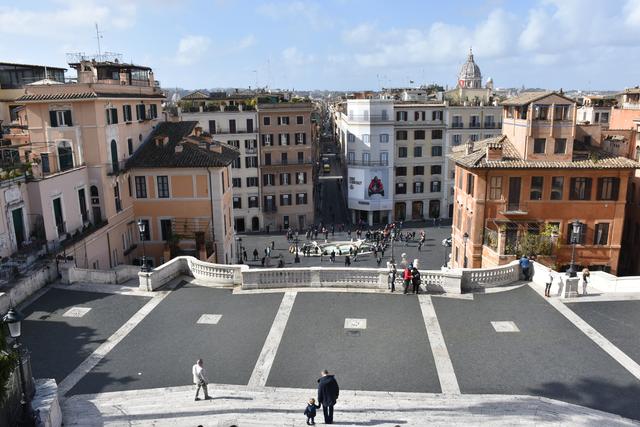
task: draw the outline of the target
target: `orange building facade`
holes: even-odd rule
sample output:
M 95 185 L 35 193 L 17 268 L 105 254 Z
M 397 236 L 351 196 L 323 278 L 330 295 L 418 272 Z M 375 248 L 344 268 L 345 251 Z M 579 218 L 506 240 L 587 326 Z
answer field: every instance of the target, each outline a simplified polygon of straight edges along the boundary
M 575 102 L 561 94 L 536 92 L 522 94 L 503 103 L 503 130 L 501 136 L 463 145 L 452 156 L 456 164 L 451 266 L 477 268 L 506 264 L 522 254 L 539 256 L 544 262 L 562 270 L 570 264 L 572 256 L 571 225 L 575 220 L 581 224 L 575 258 L 577 265 L 614 272 L 618 272 L 628 184 L 639 164 L 631 159 L 607 152 L 597 144 L 588 144 L 577 138 Z

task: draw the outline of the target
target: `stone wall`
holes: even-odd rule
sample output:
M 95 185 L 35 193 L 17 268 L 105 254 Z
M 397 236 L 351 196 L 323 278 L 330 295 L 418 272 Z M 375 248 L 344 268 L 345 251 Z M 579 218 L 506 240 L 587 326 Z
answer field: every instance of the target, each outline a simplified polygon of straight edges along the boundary
M 5 292 L 0 293 L 0 313 L 6 313 L 11 306 L 15 306 L 19 304 L 35 293 L 47 284 L 52 282 L 57 278 L 58 274 L 54 262 L 43 266 L 37 270 L 30 272 L 28 276 L 19 278 L 16 282 L 12 284 L 10 289 Z
M 141 267 L 130 265 L 120 265 L 110 270 L 97 270 L 83 269 L 71 266 L 72 267 L 61 267 L 62 281 L 64 283 L 70 284 L 79 282 L 84 283 L 113 284 L 120 284 L 137 277 Z
M 490 268 L 472 269 L 461 269 L 462 276 L 461 283 L 461 287 L 463 292 L 495 287 L 507 285 L 518 281 L 520 277 L 520 269 L 518 261 L 514 261 L 509 264 L 502 266 Z

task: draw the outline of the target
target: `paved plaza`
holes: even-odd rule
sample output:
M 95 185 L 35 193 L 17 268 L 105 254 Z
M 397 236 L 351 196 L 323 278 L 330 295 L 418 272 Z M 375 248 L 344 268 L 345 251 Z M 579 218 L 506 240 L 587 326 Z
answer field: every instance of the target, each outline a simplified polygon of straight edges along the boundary
M 55 378 L 60 387 L 65 425 L 301 425 L 305 400 L 313 395 L 319 371 L 326 368 L 335 373 L 342 390 L 335 419 L 348 425 L 419 425 L 425 420 L 440 426 L 478 422 L 482 417 L 484 424 L 554 425 L 566 423 L 581 425 L 634 425 L 640 418 L 639 341 L 640 298 L 620 301 L 593 298 L 568 304 L 543 298 L 537 285 L 527 284 L 487 294 L 469 294 L 453 297 L 380 292 L 299 291 L 242 293 L 236 289 L 203 287 L 185 277 L 175 279 L 166 290 L 150 293 L 131 288 L 87 285 L 54 286 L 22 309 L 28 317 L 23 327 L 24 341 L 32 352 L 34 375 L 39 378 Z M 193 402 L 190 368 L 198 357 L 204 358 L 214 401 Z M 598 340 L 564 310 L 578 316 L 604 338 Z M 611 347 L 625 355 L 619 358 Z

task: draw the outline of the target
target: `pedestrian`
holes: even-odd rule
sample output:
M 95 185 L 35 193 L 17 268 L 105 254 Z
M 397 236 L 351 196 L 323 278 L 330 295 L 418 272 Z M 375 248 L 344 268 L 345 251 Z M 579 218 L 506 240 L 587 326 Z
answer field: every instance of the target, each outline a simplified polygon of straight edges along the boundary
M 256 261 L 258 260 L 258 254 L 259 256 L 257 248 L 254 248 L 253 255 L 253 260 Z
M 304 414 L 307 418 L 306 424 L 309 425 L 315 425 L 315 423 L 314 419 L 316 415 L 316 409 L 320 408 L 321 405 L 316 405 L 315 399 L 311 397 L 308 401 L 308 404 L 304 412 Z
M 409 287 L 412 281 L 412 267 L 410 263 L 404 270 L 403 272 L 403 276 L 404 294 L 407 294 L 409 290 Z
M 583 295 L 587 295 L 587 288 L 588 280 L 590 276 L 590 272 L 588 268 L 586 267 L 582 270 L 583 284 Z
M 376 259 L 377 265 L 379 268 L 382 260 L 382 256 L 380 255 L 378 255 Z
M 333 410 L 339 396 L 339 387 L 334 375 L 330 375 L 326 369 L 321 372 L 322 377 L 318 381 L 318 403 L 322 405 L 325 424 L 333 424 Z
M 274 250 L 275 248 L 275 241 L 271 241 L 271 250 Z
M 285 264 L 283 259 L 280 259 L 278 263 L 278 266 L 276 267 L 280 268 L 284 268 Z
M 545 297 L 550 297 L 550 293 L 551 287 L 553 283 L 554 279 L 553 270 L 551 269 L 549 269 L 549 273 L 547 281 L 545 287 Z
M 348 255 L 346 255 L 345 258 L 345 267 L 349 267 L 351 264 L 350 256 Z
M 243 258 L 244 262 L 246 262 L 248 258 L 246 249 L 243 248 Z
M 388 281 L 388 288 L 392 291 L 390 292 L 395 292 L 395 283 L 397 271 L 396 266 L 394 262 L 390 262 L 389 264 Z
M 418 270 L 416 265 L 414 265 L 411 272 L 413 286 L 413 290 L 415 294 L 418 294 L 420 289 L 420 285 L 421 279 L 419 270 Z
M 332 264 L 333 262 L 334 264 L 335 260 L 336 255 L 335 250 L 332 250 L 330 254 L 330 260 Z
M 528 257 L 523 254 L 519 261 L 519 262 L 525 282 L 530 280 L 529 276 L 530 270 L 530 261 Z
M 201 387 L 204 394 L 204 400 L 209 400 L 210 396 L 208 395 L 207 382 L 205 375 L 205 370 L 203 366 L 203 359 L 198 359 L 192 368 L 193 381 L 196 386 L 196 390 L 195 401 L 200 401 L 199 394 Z
M 265 266 L 266 258 L 267 257 L 262 257 L 261 260 L 261 264 L 263 268 Z

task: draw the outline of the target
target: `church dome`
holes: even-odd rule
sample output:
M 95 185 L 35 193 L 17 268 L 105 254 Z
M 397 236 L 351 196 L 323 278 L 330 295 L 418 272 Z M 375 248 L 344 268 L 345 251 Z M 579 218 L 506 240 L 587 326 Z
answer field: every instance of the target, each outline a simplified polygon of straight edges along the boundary
M 470 88 L 481 88 L 482 78 L 481 72 L 479 67 L 474 61 L 472 50 L 470 48 L 468 59 L 462 66 L 458 76 L 458 83 L 459 87 Z

